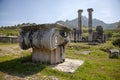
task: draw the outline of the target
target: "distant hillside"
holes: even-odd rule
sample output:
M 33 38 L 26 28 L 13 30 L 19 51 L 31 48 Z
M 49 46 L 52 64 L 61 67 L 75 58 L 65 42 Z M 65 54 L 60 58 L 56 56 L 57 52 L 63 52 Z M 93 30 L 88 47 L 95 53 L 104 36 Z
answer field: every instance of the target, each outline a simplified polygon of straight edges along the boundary
M 19 28 L 22 26 L 25 26 L 28 25 L 26 26 L 31 25 L 36 25 L 36 23 L 24 23 L 20 24 L 12 26 L 4 26 L 0 27 L 0 36 L 18 36 L 19 32 Z
M 117 23 L 113 23 L 109 24 L 105 23 L 102 21 L 98 19 L 93 19 L 93 27 L 96 27 L 98 25 L 102 25 L 104 29 L 113 29 L 117 27 Z M 76 18 L 76 19 L 64 21 L 58 21 L 55 23 L 59 23 L 67 26 L 71 28 L 76 28 L 78 25 L 78 18 Z M 88 26 L 88 18 L 84 16 L 82 16 L 82 25 L 84 26 Z

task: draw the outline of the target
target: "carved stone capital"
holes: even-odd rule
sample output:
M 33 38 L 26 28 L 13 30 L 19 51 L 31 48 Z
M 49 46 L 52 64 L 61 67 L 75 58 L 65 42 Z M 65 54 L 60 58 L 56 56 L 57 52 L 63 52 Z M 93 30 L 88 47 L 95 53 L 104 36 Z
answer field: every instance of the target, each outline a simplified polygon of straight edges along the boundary
M 78 13 L 82 13 L 83 11 L 84 10 L 80 9 L 79 8 Z
M 93 12 L 94 11 L 93 8 L 88 8 L 87 11 L 89 12 Z

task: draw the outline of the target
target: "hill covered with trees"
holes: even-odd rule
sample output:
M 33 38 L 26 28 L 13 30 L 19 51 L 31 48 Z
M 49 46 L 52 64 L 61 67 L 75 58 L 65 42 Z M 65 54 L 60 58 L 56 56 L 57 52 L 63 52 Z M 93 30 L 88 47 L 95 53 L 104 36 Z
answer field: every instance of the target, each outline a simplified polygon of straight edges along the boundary
M 23 23 L 21 24 L 20 24 L 12 26 L 1 26 L 0 29 L 0 36 L 18 36 L 20 27 L 27 25 L 36 25 L 36 23 Z

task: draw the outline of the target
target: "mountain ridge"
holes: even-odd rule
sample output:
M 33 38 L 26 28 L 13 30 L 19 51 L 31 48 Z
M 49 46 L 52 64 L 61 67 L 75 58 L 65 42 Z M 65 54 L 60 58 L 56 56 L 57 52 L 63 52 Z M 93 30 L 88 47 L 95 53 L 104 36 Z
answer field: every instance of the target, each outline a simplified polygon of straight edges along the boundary
M 93 21 L 93 27 L 97 27 L 99 25 L 103 26 L 104 29 L 115 29 L 117 26 L 117 22 L 108 24 L 109 23 L 105 23 L 104 21 L 94 18 Z M 63 21 L 62 20 L 58 21 L 55 22 L 58 23 L 62 24 L 71 28 L 77 28 L 78 24 L 78 18 L 74 18 L 76 19 Z M 86 16 L 82 16 L 82 25 L 87 27 L 88 25 L 88 18 Z

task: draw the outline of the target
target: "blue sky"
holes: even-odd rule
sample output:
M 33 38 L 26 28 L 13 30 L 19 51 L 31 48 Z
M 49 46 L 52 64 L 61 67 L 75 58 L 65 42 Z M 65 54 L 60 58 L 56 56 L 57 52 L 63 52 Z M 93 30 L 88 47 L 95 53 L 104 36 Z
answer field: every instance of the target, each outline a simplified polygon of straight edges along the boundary
M 25 23 L 29 22 L 30 23 L 36 23 L 40 24 L 45 23 L 53 23 L 59 20 L 67 20 L 65 19 L 71 20 L 77 18 L 77 13 L 78 9 L 82 9 L 84 10 L 82 14 L 84 16 L 88 17 L 88 14 L 87 9 L 89 8 L 93 8 L 94 10 L 93 14 L 93 18 L 96 18 L 101 20 L 105 22 L 106 23 L 111 23 L 115 22 L 120 21 L 120 0 L 0 0 L 0 26 L 14 25 L 17 24 Z

